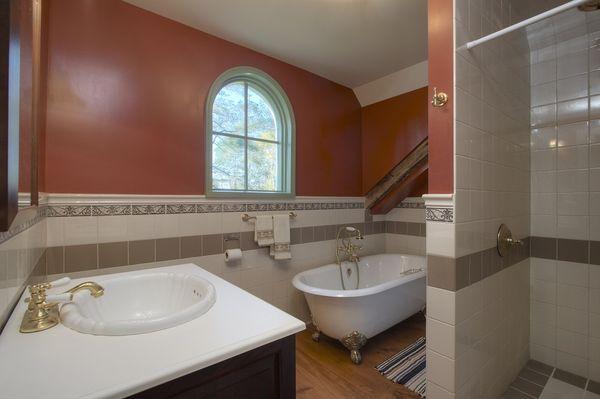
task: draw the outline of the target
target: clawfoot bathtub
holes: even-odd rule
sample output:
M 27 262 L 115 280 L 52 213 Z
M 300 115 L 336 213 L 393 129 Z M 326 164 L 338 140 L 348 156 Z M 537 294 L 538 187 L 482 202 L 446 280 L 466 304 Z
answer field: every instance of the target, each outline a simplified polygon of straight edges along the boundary
M 341 273 L 338 264 L 326 265 L 300 273 L 293 278 L 293 286 L 303 292 L 308 303 L 317 332 L 312 338 L 318 340 L 320 332 L 339 340 L 351 353 L 351 360 L 357 364 L 361 361 L 360 350 L 367 340 L 425 308 L 426 300 L 426 286 L 425 257 L 399 254 L 381 254 L 362 257 L 358 263 L 358 274 L 355 263 L 342 262 Z

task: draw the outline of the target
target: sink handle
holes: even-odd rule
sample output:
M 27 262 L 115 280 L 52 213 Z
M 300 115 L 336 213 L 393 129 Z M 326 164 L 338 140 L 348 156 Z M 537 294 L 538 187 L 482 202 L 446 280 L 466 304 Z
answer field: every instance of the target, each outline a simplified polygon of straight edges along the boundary
M 29 289 L 31 297 L 25 299 L 25 303 L 30 303 L 35 296 L 34 300 L 41 304 L 46 301 L 46 290 L 51 288 L 63 286 L 69 284 L 72 280 L 68 277 L 64 277 L 57 280 L 50 282 L 46 282 L 30 285 Z
M 67 303 L 72 301 L 73 299 L 73 294 L 66 292 L 68 293 L 59 294 L 55 294 L 47 295 L 46 298 L 46 303 Z
M 70 283 L 71 281 L 72 280 L 68 277 L 64 277 L 57 280 L 50 282 L 51 287 L 58 287 L 66 285 Z

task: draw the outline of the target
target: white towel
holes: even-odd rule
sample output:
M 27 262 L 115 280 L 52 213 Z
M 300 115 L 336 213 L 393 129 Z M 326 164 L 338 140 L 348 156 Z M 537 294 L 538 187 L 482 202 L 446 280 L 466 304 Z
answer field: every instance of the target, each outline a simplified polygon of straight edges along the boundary
M 284 260 L 291 259 L 290 240 L 290 231 L 289 214 L 273 215 L 273 224 L 274 242 L 270 249 L 270 254 L 276 260 Z
M 255 223 L 255 240 L 260 247 L 268 246 L 274 244 L 273 219 L 271 215 L 265 215 L 263 216 L 257 216 Z

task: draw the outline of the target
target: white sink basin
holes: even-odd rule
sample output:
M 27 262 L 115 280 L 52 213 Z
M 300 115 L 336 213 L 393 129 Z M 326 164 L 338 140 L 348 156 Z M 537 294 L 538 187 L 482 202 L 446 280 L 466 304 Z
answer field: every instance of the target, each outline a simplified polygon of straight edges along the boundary
M 118 277 L 97 282 L 104 288 L 104 294 L 98 298 L 92 297 L 88 291 L 80 291 L 75 294 L 72 302 L 62 305 L 60 311 L 61 320 L 64 325 L 82 333 L 98 335 L 127 335 L 147 333 L 173 327 L 198 317 L 207 312 L 216 301 L 215 287 L 208 281 L 192 274 L 158 272 L 139 275 Z

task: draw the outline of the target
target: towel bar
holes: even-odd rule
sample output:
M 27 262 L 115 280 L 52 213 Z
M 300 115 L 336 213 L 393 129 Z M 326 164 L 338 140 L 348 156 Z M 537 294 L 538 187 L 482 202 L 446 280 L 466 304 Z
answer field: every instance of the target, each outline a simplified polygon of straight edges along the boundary
M 245 222 L 249 222 L 251 220 L 255 220 L 256 218 L 255 216 L 251 216 L 247 214 L 243 214 L 242 216 L 242 220 Z M 289 212 L 289 217 L 293 219 L 294 218 L 298 215 L 294 212 Z

